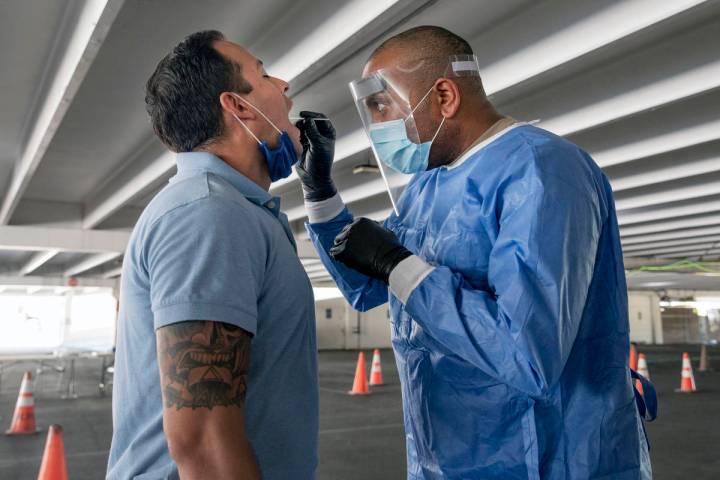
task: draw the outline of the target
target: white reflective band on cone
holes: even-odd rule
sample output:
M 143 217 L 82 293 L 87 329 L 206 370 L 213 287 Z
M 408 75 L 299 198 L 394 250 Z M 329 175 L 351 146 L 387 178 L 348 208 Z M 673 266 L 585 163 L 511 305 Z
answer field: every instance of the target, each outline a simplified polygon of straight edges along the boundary
M 34 406 L 34 399 L 31 393 L 29 396 L 24 396 L 22 395 L 18 397 L 18 401 L 17 402 L 16 407 L 29 407 Z

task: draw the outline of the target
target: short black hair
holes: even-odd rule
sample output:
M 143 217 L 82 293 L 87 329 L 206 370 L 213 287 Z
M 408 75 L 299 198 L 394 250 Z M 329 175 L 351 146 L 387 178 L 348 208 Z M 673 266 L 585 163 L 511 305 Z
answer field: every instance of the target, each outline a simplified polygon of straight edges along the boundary
M 169 149 L 176 152 L 185 152 L 195 150 L 210 143 L 223 135 L 224 127 L 219 99 L 220 94 L 227 91 L 242 93 L 248 93 L 253 89 L 242 76 L 241 66 L 220 54 L 214 47 L 215 42 L 226 39 L 221 32 L 213 30 L 195 32 L 188 36 L 161 60 L 147 82 L 145 98 L 146 109 L 151 119 L 154 132 Z
M 375 49 L 371 55 L 370 59 L 388 48 L 398 48 L 412 52 L 412 59 L 438 57 L 448 57 L 452 55 L 473 55 L 474 53 L 468 42 L 461 37 L 444 28 L 437 26 L 423 25 L 404 31 L 388 39 Z
M 474 55 L 472 48 L 466 40 L 451 31 L 439 26 L 424 25 L 412 28 L 395 35 L 378 46 L 369 57 L 368 62 L 381 53 L 390 50 L 397 54 L 398 66 L 412 73 L 417 86 L 421 90 L 427 89 L 438 78 L 447 74 L 447 59 L 454 55 Z M 454 79 L 464 91 L 473 93 L 485 97 L 482 81 L 478 75 Z

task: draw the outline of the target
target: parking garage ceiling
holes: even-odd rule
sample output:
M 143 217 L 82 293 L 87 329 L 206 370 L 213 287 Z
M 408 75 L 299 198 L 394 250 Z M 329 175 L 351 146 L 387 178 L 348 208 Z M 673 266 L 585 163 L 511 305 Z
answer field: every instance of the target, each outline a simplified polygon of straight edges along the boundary
M 609 177 L 614 189 L 626 261 L 718 260 L 720 252 L 720 0 L 631 1 L 519 0 L 317 0 L 305 2 L 286 0 L 71 0 L 59 2 L 32 1 L 0 2 L 0 37 L 6 47 L 0 50 L 0 232 L 0 275 L 15 278 L 29 276 L 107 278 L 119 276 L 123 250 L 138 214 L 174 172 L 174 158 L 154 137 L 143 106 L 143 84 L 161 57 L 189 32 L 216 28 L 263 59 L 270 74 L 289 80 L 296 111 L 307 109 L 325 112 L 334 120 L 338 133 L 335 178 L 344 199 L 356 214 L 382 219 L 391 208 L 378 173 L 353 173 L 353 166 L 374 161 L 346 84 L 358 76 L 371 49 L 390 34 L 421 24 L 442 25 L 469 40 L 478 57 L 486 90 L 502 112 L 562 135 L 589 151 Z M 319 285 L 330 279 L 309 247 L 303 225 L 306 214 L 296 176 L 274 183 L 271 193 L 281 196 L 311 279 Z M 666 275 L 661 282 L 677 288 L 720 288 L 717 276 Z

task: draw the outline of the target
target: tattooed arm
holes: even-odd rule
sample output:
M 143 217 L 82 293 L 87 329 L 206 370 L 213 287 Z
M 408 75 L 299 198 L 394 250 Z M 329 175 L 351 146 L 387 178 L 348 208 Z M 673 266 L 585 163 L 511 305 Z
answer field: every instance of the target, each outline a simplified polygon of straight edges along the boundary
M 239 327 L 217 321 L 186 321 L 159 328 L 156 333 L 159 365 L 164 405 L 163 424 L 170 452 L 177 465 L 182 479 L 260 479 L 258 466 L 244 428 L 244 404 L 250 360 L 250 335 Z

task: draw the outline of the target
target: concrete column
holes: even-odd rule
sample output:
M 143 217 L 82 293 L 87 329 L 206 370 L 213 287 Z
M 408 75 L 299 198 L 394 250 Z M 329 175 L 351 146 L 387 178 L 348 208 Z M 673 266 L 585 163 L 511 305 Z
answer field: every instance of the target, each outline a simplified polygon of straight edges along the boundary
M 62 331 L 61 345 L 65 342 L 65 339 L 69 337 L 71 327 L 72 323 L 72 312 L 73 290 L 71 289 L 65 292 L 65 304 L 64 323 Z
M 656 292 L 651 298 L 652 324 L 653 340 L 653 344 L 660 345 L 664 343 L 662 318 L 661 314 L 660 305 L 659 306 L 660 300 L 659 296 Z
M 112 295 L 115 300 L 116 304 L 115 313 L 115 320 L 113 326 L 114 331 L 113 338 L 113 349 L 115 348 L 117 340 L 117 333 L 119 316 L 120 300 L 120 279 L 119 276 L 116 280 L 114 285 L 112 289 Z
M 700 361 L 698 371 L 703 372 L 710 370 L 709 357 L 708 359 L 707 345 L 703 343 L 701 347 Z
M 353 348 L 352 337 L 353 327 L 352 323 L 351 318 L 353 311 L 352 307 L 346 302 L 343 303 L 345 313 L 344 318 L 344 343 L 343 348 L 346 350 Z

